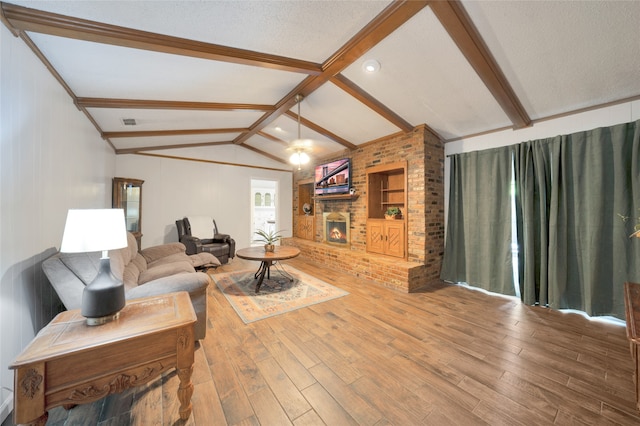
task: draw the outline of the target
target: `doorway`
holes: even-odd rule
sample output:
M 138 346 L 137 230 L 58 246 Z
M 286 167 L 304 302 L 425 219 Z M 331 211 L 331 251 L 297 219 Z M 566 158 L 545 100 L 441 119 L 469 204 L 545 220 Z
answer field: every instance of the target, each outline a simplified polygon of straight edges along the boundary
M 272 231 L 277 231 L 277 185 L 278 181 L 251 179 L 251 186 L 252 225 L 250 239 L 252 246 L 258 246 L 263 243 L 253 241 L 256 237 L 255 232 L 258 230 L 263 230 L 267 232 Z

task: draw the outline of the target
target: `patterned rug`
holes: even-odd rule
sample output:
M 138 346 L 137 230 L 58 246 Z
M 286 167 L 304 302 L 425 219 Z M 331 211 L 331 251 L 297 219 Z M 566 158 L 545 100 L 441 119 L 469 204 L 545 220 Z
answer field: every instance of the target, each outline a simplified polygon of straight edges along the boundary
M 265 278 L 256 296 L 255 289 L 256 281 L 254 277 L 256 270 L 239 271 L 210 275 L 245 324 L 344 296 L 349 293 L 290 266 L 286 266 L 285 272 L 292 277 L 292 281 L 272 265 L 270 279 Z

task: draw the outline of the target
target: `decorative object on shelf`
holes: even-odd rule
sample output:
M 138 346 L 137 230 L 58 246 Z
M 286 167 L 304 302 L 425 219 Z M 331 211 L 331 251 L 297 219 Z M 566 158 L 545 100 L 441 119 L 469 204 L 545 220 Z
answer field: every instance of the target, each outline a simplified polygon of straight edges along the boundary
M 66 253 L 77 253 L 103 251 L 98 273 L 94 280 L 84 288 L 82 297 L 81 314 L 86 317 L 87 325 L 100 325 L 117 318 L 121 309 L 125 306 L 125 295 L 123 282 L 115 278 L 111 271 L 108 250 L 119 249 L 127 246 L 127 236 L 123 209 L 87 209 L 83 210 L 69 209 L 60 250 Z
M 297 139 L 291 143 L 290 149 L 295 151 L 290 158 L 291 163 L 297 166 L 297 170 L 301 170 L 301 165 L 308 163 L 310 159 L 307 152 L 311 150 L 312 141 L 309 139 L 301 139 L 301 125 L 300 104 L 304 97 L 300 93 L 294 97 L 298 108 L 297 121 L 297 126 L 298 132 Z
M 401 210 L 397 207 L 389 207 L 385 212 L 385 219 L 392 220 L 400 217 L 401 215 Z
M 349 190 L 349 194 L 351 195 L 355 195 L 357 190 L 356 189 L 355 187 L 351 187 Z
M 259 242 L 264 242 L 265 244 L 264 246 L 265 252 L 275 252 L 275 243 L 282 238 L 281 231 L 275 231 L 271 230 L 267 231 L 263 230 L 254 231 L 260 238 L 255 239 L 254 241 Z
M 308 203 L 304 203 L 303 207 L 303 211 L 307 216 L 311 214 L 312 212 L 312 206 Z

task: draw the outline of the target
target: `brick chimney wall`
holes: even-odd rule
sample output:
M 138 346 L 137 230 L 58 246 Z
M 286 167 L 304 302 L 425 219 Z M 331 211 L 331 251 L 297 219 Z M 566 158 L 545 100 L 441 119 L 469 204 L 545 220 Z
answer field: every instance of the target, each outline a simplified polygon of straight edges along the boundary
M 442 142 L 424 126 L 418 126 L 411 133 L 392 136 L 388 138 L 363 144 L 353 151 L 346 150 L 339 155 L 322 159 L 319 163 L 350 157 L 352 161 L 351 186 L 356 188 L 359 198 L 355 200 L 323 200 L 315 202 L 314 216 L 315 226 L 315 244 L 322 244 L 323 225 L 322 220 L 322 212 L 349 212 L 351 220 L 351 243 L 349 249 L 356 258 L 366 254 L 366 171 L 368 167 L 403 161 L 407 161 L 407 198 L 408 202 L 406 214 L 407 226 L 407 266 L 414 269 L 409 275 L 420 277 L 413 280 L 425 284 L 438 279 L 444 248 L 444 147 Z M 315 164 L 309 164 L 303 170 L 294 172 L 293 181 L 294 229 L 297 229 L 298 209 L 298 181 L 313 179 L 313 175 Z M 414 281 L 407 290 L 412 292 L 418 285 Z M 377 281 L 386 281 L 384 276 Z M 423 266 L 419 268 L 413 268 L 417 265 Z

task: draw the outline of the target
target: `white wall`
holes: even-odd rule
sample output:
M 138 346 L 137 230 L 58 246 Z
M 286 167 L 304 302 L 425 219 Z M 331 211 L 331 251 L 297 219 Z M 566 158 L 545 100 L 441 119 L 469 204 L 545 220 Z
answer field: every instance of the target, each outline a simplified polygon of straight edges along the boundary
M 70 97 L 25 44 L 0 24 L 0 374 L 0 423 L 11 408 L 13 373 L 8 367 L 15 357 L 32 339 L 37 331 L 58 312 L 59 302 L 41 270 L 41 262 L 56 251 L 60 243 L 68 208 L 102 208 L 111 206 L 111 181 L 115 168 L 115 155 L 88 120 L 74 105 Z
M 277 205 L 278 229 L 289 230 L 282 235 L 290 236 L 292 228 L 292 173 L 255 167 L 245 167 L 232 165 L 130 154 L 117 156 L 116 163 L 117 176 L 144 180 L 142 195 L 142 248 L 178 240 L 175 220 L 191 215 L 205 215 L 214 217 L 221 233 L 229 234 L 235 239 L 237 248 L 248 247 L 254 237 L 251 233 L 251 179 L 273 180 L 278 182 L 278 196 Z M 252 164 L 260 164 L 264 167 L 286 169 L 290 167 L 265 158 L 240 147 L 230 146 L 223 150 L 216 146 L 216 161 L 231 163 L 240 155 Z M 202 159 L 211 159 L 211 152 L 205 148 L 159 151 L 161 155 Z
M 445 143 L 445 221 L 448 216 L 450 164 L 449 155 L 511 145 L 527 141 L 568 134 L 635 121 L 640 119 L 640 100 L 639 100 L 572 115 L 552 120 L 542 121 L 527 128 L 516 130 L 507 130 L 452 142 Z

